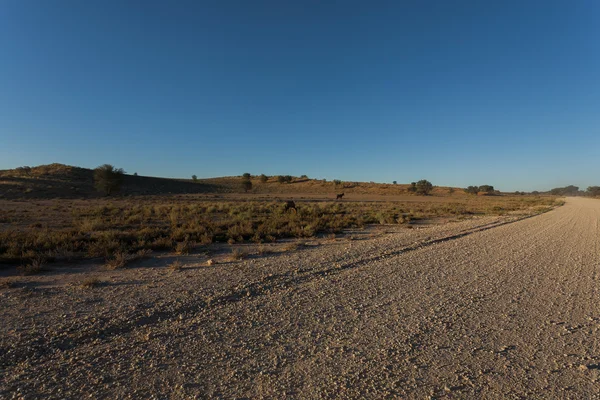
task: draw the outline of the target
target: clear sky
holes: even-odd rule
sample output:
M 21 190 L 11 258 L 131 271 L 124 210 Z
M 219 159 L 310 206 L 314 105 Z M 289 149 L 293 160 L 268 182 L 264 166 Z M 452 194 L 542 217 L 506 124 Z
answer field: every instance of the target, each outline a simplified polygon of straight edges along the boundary
M 0 169 L 57 162 L 92 168 L 107 162 L 142 175 L 174 177 L 240 175 L 244 172 L 272 175 L 285 174 L 356 181 L 409 182 L 424 178 L 437 185 L 460 186 L 491 184 L 502 190 L 543 190 L 572 183 L 583 188 L 600 183 L 600 0 L 488 1 L 432 0 L 395 1 L 250 1 L 0 0 Z

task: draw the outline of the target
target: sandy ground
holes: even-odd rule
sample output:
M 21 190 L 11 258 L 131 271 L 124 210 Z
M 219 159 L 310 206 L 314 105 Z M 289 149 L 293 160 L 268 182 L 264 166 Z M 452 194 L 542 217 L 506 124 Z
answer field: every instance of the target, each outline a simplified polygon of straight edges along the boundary
M 214 255 L 199 254 L 181 258 L 186 268 L 174 273 L 163 266 L 174 256 L 155 257 L 122 270 L 104 271 L 92 262 L 17 281 L 12 288 L 0 289 L 0 398 L 374 398 L 553 398 L 600 399 L 600 200 L 570 198 L 564 206 L 532 218 L 490 217 L 412 229 L 391 226 L 386 234 L 355 234 L 349 239 L 310 242 L 296 251 L 253 256 L 243 261 L 226 261 L 207 267 L 206 260 Z M 105 282 L 94 289 L 82 289 L 79 282 L 93 275 Z

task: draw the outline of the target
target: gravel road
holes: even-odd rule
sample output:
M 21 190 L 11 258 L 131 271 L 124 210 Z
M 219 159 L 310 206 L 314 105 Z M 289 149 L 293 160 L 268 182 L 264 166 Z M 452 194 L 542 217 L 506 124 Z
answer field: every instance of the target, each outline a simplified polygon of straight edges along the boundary
M 564 206 L 532 218 L 486 218 L 421 229 L 403 229 L 368 240 L 351 240 L 306 247 L 296 252 L 269 256 L 210 267 L 191 267 L 178 274 L 168 274 L 164 268 L 138 268 L 122 271 L 133 285 L 114 284 L 90 290 L 75 288 L 51 287 L 34 290 L 4 289 L 0 294 L 0 398 L 284 398 L 490 398 L 545 398 L 600 399 L 600 200 L 569 198 Z

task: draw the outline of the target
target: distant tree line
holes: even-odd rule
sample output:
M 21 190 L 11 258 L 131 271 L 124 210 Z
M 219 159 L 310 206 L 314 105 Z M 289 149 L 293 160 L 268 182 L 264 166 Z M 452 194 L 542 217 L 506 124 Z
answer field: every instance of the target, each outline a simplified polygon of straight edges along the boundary
M 105 164 L 98 167 L 94 170 L 94 184 L 96 189 L 104 193 L 108 196 L 119 191 L 123 183 L 125 172 L 122 168 L 117 168 L 109 164 Z M 578 186 L 572 185 L 567 186 L 554 188 L 545 193 L 552 195 L 563 196 L 581 196 L 600 197 L 600 186 L 590 186 L 583 192 Z M 422 195 L 427 195 L 431 193 L 433 189 L 432 183 L 427 180 L 423 179 L 416 182 L 411 183 L 407 191 Z M 493 185 L 481 185 L 479 186 L 469 186 L 463 190 L 467 193 L 475 195 L 481 193 L 492 194 L 497 192 Z M 242 175 L 241 186 L 246 193 L 252 190 L 253 185 L 251 180 L 252 176 L 249 172 Z M 290 175 L 280 175 L 276 177 L 278 183 L 293 183 L 294 177 Z M 18 173 L 25 175 L 31 175 L 31 167 L 27 166 L 16 168 Z M 266 183 L 269 179 L 268 175 L 262 174 L 257 177 L 261 183 Z M 334 185 L 342 185 L 342 180 L 333 180 Z M 514 195 L 525 195 L 528 193 L 515 191 Z M 197 175 L 192 175 L 192 181 L 197 182 L 198 180 Z M 538 191 L 529 192 L 532 195 L 540 195 Z M 308 179 L 307 175 L 302 175 L 300 179 Z M 393 183 L 398 184 L 395 180 Z M 137 176 L 136 172 L 133 176 Z
M 590 186 L 589 188 L 588 186 L 586 193 L 590 196 L 596 197 L 600 197 L 600 186 Z
M 584 191 L 577 186 L 571 185 L 563 187 L 559 187 L 551 189 L 548 193 L 552 195 L 565 196 L 579 196 L 600 197 L 600 186 L 590 186 Z
M 579 187 L 572 185 L 568 185 L 570 186 L 554 188 L 549 191 L 550 194 L 555 195 L 568 195 L 573 196 L 581 194 L 579 190 Z

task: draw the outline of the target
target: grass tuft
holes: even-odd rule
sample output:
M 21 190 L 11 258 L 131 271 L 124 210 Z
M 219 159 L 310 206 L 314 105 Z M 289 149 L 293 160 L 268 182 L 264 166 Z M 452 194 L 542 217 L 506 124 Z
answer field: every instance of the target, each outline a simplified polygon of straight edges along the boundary
M 183 265 L 181 261 L 179 260 L 175 260 L 175 261 L 171 263 L 168 267 L 169 270 L 173 272 L 181 271 L 183 269 Z
M 44 258 L 34 258 L 31 263 L 17 267 L 17 269 L 21 275 L 25 276 L 29 276 L 39 274 L 46 271 Z
M 80 286 L 85 289 L 91 289 L 100 286 L 102 283 L 103 282 L 99 279 L 95 277 L 91 277 L 93 278 L 88 278 L 83 281 Z
M 230 256 L 230 260 L 233 261 L 238 261 L 247 258 L 248 254 L 245 250 L 237 249 L 233 249 L 231 254 Z
M 15 288 L 16 286 L 16 281 L 9 279 L 4 280 L 0 281 L 0 289 L 8 289 Z

